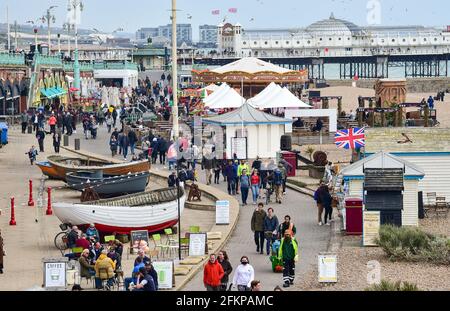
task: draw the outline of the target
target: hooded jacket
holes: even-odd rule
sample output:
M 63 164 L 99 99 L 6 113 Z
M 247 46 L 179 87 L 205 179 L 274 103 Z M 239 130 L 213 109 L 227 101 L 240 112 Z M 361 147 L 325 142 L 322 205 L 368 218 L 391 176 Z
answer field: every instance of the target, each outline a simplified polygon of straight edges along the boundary
M 101 254 L 97 260 L 95 264 L 95 268 L 96 276 L 97 277 L 101 279 L 109 279 L 114 277 L 115 264 L 107 255 L 103 254 Z
M 221 285 L 221 279 L 222 279 L 224 275 L 224 271 L 221 264 L 216 260 L 213 264 L 209 261 L 205 264 L 204 269 L 204 276 L 203 281 L 205 285 L 216 287 Z

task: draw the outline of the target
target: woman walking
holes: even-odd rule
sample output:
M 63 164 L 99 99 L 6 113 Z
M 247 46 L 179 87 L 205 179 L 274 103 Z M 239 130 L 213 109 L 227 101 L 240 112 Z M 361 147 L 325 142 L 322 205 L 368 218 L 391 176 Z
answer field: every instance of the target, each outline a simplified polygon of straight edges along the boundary
M 118 142 L 115 136 L 113 135 L 112 134 L 110 141 L 110 147 L 112 155 L 112 157 L 116 156 L 117 154 Z
M 227 254 L 226 251 L 220 251 L 218 254 L 218 261 L 221 265 L 224 271 L 224 275 L 221 280 L 220 291 L 226 291 L 227 289 L 228 284 L 229 280 L 229 276 L 231 273 L 233 269 L 230 262 Z
M 244 169 L 242 171 L 242 175 L 239 177 L 239 181 L 241 190 L 242 202 L 243 206 L 245 206 L 247 205 L 247 201 L 250 185 L 250 179 L 248 175 L 246 173 L 246 169 Z
M 233 284 L 237 286 L 238 291 L 250 291 L 250 285 L 251 283 L 254 279 L 254 268 L 250 265 L 249 260 L 247 256 L 242 256 L 240 262 L 242 263 L 236 268 L 235 273 L 233 279 L 232 286 L 231 284 L 230 289 L 233 285 Z
M 255 169 L 254 169 L 250 178 L 252 194 L 253 198 L 253 204 L 256 206 L 259 195 L 260 183 L 261 183 L 259 175 L 257 170 Z

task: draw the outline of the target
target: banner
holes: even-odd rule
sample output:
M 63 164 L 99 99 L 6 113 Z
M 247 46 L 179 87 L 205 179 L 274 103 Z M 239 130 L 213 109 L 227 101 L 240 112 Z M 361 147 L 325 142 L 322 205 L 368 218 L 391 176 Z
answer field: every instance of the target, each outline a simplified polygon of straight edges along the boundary
M 174 269 L 173 262 L 169 261 L 165 262 L 160 261 L 156 261 L 152 263 L 152 264 L 158 276 L 158 285 L 159 289 L 172 289 L 174 284 L 173 283 L 173 278 L 174 274 L 173 271 Z
M 216 225 L 228 225 L 230 222 L 230 214 L 229 210 L 230 202 L 228 201 L 216 201 Z
M 319 282 L 322 283 L 336 283 L 337 281 L 337 256 L 335 255 L 318 255 L 318 262 Z

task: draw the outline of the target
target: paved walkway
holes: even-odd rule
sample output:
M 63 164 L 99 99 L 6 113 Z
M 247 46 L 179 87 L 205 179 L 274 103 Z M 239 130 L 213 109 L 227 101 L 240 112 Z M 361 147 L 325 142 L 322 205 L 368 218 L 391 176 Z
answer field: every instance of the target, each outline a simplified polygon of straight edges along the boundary
M 315 270 L 317 265 L 317 253 L 326 251 L 329 241 L 331 232 L 330 227 L 325 226 L 319 227 L 316 220 L 317 216 L 317 211 L 315 203 L 311 197 L 304 195 L 292 190 L 288 189 L 282 205 L 273 203 L 269 206 L 274 208 L 276 216 L 282 221 L 285 215 L 290 215 L 297 228 L 297 238 L 299 242 L 300 259 L 297 265 L 296 274 L 299 279 Z M 250 262 L 253 266 L 255 270 L 255 278 L 261 280 L 264 290 L 271 290 L 278 285 L 282 285 L 282 275 L 273 273 L 271 269 L 271 263 L 268 256 L 257 254 L 253 234 L 250 229 L 250 221 L 255 207 L 251 204 L 241 208 L 238 224 L 229 241 L 224 248 L 228 253 L 233 267 L 236 267 L 239 263 L 241 256 L 245 255 L 249 256 Z M 81 148 L 85 150 L 106 156 L 110 156 L 109 145 L 106 143 L 109 136 L 106 132 L 105 128 L 100 128 L 97 140 L 86 140 L 82 137 L 82 133 L 78 133 L 72 136 L 70 145 L 73 146 L 73 138 L 81 138 Z M 182 290 L 204 290 L 202 279 L 203 274 L 199 272 Z M 227 193 L 226 184 L 222 179 L 220 185 L 212 185 L 217 189 Z M 205 183 L 206 178 L 204 172 L 199 172 L 201 183 Z M 155 165 L 154 169 L 165 170 L 165 168 L 159 165 Z M 235 197 L 241 202 L 240 196 Z M 105 143 L 102 148 L 101 142 Z M 268 206 L 264 207 L 267 211 Z

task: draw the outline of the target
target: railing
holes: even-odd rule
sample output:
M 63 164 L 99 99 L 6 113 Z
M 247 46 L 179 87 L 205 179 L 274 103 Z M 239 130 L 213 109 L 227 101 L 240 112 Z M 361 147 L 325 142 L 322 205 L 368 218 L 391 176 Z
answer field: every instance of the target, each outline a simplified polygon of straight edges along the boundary
M 63 65 L 62 60 L 60 56 L 52 56 L 42 55 L 38 53 L 39 54 L 35 54 L 34 59 L 34 60 L 35 65 L 44 65 L 57 66 L 61 66 Z
M 0 65 L 25 65 L 25 56 L 24 54 L 6 53 L 0 53 Z
M 93 69 L 96 70 L 138 70 L 138 68 L 137 64 L 128 62 L 103 62 L 101 63 L 94 63 L 93 65 Z
M 93 63 L 89 62 L 79 62 L 80 71 L 93 71 L 94 69 Z M 63 65 L 63 69 L 66 71 L 74 71 L 74 62 L 64 62 Z

